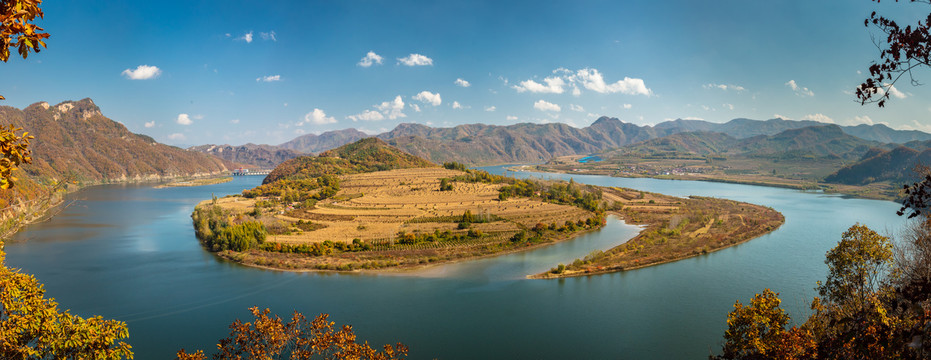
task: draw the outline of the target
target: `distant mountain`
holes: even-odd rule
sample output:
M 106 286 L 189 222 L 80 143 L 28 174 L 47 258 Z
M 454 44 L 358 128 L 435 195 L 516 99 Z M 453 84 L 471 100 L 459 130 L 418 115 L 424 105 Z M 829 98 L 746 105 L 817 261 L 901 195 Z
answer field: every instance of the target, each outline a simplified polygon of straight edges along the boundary
M 855 136 L 865 139 L 886 143 L 905 144 L 910 142 L 931 140 L 931 134 L 915 130 L 898 130 L 892 129 L 883 124 L 877 124 L 871 125 L 862 124 L 855 126 L 847 126 L 843 127 L 844 131 L 849 134 Z
M 200 152 L 215 156 L 225 160 L 264 169 L 270 169 L 287 160 L 303 155 L 305 154 L 294 150 L 271 145 L 258 145 L 249 143 L 244 145 L 237 146 L 227 145 L 201 145 L 188 148 L 188 150 Z
M 679 119 L 658 124 L 653 128 L 669 134 L 681 132 L 717 132 L 724 133 L 739 139 L 762 135 L 773 135 L 788 130 L 812 126 L 821 126 L 829 124 L 808 120 L 800 120 L 772 119 L 763 121 L 740 118 L 723 123 L 714 123 L 702 120 L 685 120 Z M 915 130 L 898 130 L 892 129 L 882 124 L 871 125 L 861 124 L 854 126 L 840 126 L 844 133 L 867 140 L 888 143 L 904 144 L 911 141 L 922 141 L 931 140 L 931 134 Z
M 320 177 L 324 175 L 338 175 L 403 168 L 435 167 L 438 165 L 404 152 L 388 144 L 382 140 L 374 137 L 362 139 L 356 142 L 344 145 L 338 148 L 321 153 L 316 156 L 301 156 L 284 162 L 279 165 L 264 179 L 263 184 L 269 184 L 281 180 L 296 180 Z
M 279 145 L 279 147 L 298 151 L 298 152 L 315 154 L 351 143 L 364 138 L 369 137 L 369 135 L 355 129 L 354 128 L 325 132 L 319 135 L 313 134 L 308 134 L 300 136 L 292 140 Z
M 828 125 L 840 130 L 827 135 L 838 136 L 842 133 L 870 141 L 887 142 L 905 142 L 910 139 L 931 138 L 931 134 L 914 131 L 893 130 L 883 125 L 863 125 L 842 127 L 808 120 L 801 121 L 778 119 L 762 121 L 739 118 L 722 124 L 699 120 L 673 120 L 650 126 L 641 126 L 623 122 L 615 118 L 601 117 L 588 127 L 578 128 L 559 123 L 537 124 L 525 123 L 503 126 L 480 124 L 470 124 L 447 128 L 435 128 L 424 125 L 405 123 L 388 132 L 376 136 L 412 154 L 437 162 L 456 161 L 469 164 L 490 164 L 532 162 L 541 162 L 560 156 L 596 153 L 644 141 L 681 133 L 709 132 L 722 133 L 737 140 L 763 136 L 773 136 L 789 130 Z M 365 134 L 352 129 L 313 135 L 304 135 L 280 146 L 312 153 L 339 146 L 363 138 Z M 836 138 L 834 143 L 813 148 L 812 156 L 841 156 L 846 143 L 853 144 L 852 140 Z M 666 146 L 681 146 L 684 151 L 698 143 L 689 144 L 686 138 L 671 138 L 666 140 Z M 766 144 L 760 143 L 755 151 L 760 154 L 777 152 L 777 143 Z M 769 139 L 791 147 L 792 139 Z M 711 151 L 720 144 L 705 144 L 713 147 L 695 152 Z M 807 135 L 802 131 L 797 135 Z M 672 142 L 683 142 L 676 145 Z
M 723 154 L 727 152 L 738 144 L 740 140 L 723 133 L 699 131 L 701 132 L 684 132 L 670 135 L 626 146 L 623 150 L 646 154 L 689 154 L 702 155 Z
M 786 130 L 774 135 L 760 135 L 743 139 L 738 139 L 727 134 L 714 132 L 683 132 L 641 142 L 624 147 L 619 151 L 632 152 L 656 156 L 683 155 L 703 155 L 721 154 L 789 159 L 794 158 L 821 158 L 826 157 L 835 158 L 858 159 L 873 147 L 884 146 L 880 143 L 864 140 L 844 133 L 840 127 L 835 125 L 820 125 Z
M 580 129 L 559 123 L 538 124 L 526 123 L 504 126 L 477 124 L 460 125 L 452 128 L 433 128 L 416 124 L 402 124 L 391 131 L 377 136 L 410 153 L 437 162 L 456 161 L 471 164 L 511 163 L 520 162 L 541 162 L 557 156 L 598 152 L 603 150 L 657 137 L 657 133 L 652 127 L 642 127 L 612 118 L 602 117 L 588 127 Z
M 23 128 L 37 138 L 32 142 L 33 164 L 21 166 L 31 176 L 48 179 L 60 179 L 69 177 L 76 181 L 88 183 L 151 179 L 184 175 L 214 173 L 228 170 L 233 164 L 208 155 L 158 143 L 148 136 L 131 133 L 125 126 L 104 116 L 91 99 L 84 99 L 79 101 L 68 101 L 52 106 L 45 102 L 33 104 L 22 110 L 5 106 L 0 107 L 0 124 L 13 124 Z
M 901 146 L 892 150 L 871 151 L 871 156 L 849 166 L 843 168 L 825 178 L 824 182 L 859 185 L 882 181 L 888 181 L 896 186 L 907 183 L 912 183 L 922 177 L 913 171 L 917 165 L 931 165 L 931 149 L 919 150 Z
M 823 125 L 821 126 L 811 126 L 795 129 L 786 130 L 775 135 L 769 136 L 761 135 L 743 140 L 737 146 L 737 151 L 745 155 L 790 158 L 811 157 L 815 158 L 824 157 L 858 159 L 873 147 L 883 145 L 876 142 L 868 141 L 845 133 L 842 128 L 836 125 Z

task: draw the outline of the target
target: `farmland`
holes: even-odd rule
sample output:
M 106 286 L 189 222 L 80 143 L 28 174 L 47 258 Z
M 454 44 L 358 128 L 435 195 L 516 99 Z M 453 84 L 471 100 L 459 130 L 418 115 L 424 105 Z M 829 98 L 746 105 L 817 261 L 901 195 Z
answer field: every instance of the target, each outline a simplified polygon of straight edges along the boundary
M 250 198 L 236 196 L 202 202 L 198 208 L 216 207 L 235 222 L 260 221 L 269 231 L 262 249 L 217 252 L 222 256 L 245 264 L 285 269 L 346 270 L 404 267 L 482 256 L 523 249 L 572 237 L 576 232 L 598 228 L 602 225 L 601 215 L 575 206 L 551 203 L 529 197 L 512 197 L 502 201 L 499 196 L 500 183 L 452 181 L 451 190 L 439 191 L 442 180 L 462 176 L 465 172 L 436 167 L 388 170 L 340 176 L 338 193 L 308 206 L 304 204 L 280 204 L 261 197 Z M 358 244 L 358 251 L 342 251 L 343 244 Z

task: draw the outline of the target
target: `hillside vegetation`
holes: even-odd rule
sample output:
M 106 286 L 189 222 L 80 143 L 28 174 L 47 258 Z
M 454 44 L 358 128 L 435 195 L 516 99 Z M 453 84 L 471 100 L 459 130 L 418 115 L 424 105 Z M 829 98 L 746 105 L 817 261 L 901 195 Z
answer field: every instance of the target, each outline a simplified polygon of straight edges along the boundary
M 203 145 L 190 147 L 188 150 L 200 152 L 214 156 L 228 161 L 245 165 L 251 167 L 263 169 L 270 169 L 287 160 L 304 155 L 304 153 L 294 150 L 268 145 L 258 145 L 249 143 L 244 145 L 237 146 L 227 145 Z

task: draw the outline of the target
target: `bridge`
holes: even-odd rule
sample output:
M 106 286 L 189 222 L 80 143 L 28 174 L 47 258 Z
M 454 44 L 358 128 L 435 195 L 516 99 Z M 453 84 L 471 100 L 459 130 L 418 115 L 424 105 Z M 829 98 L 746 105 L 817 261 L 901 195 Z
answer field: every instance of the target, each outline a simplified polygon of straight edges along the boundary
M 235 176 L 266 176 L 273 170 L 269 169 L 249 169 L 240 168 L 232 170 L 232 175 Z

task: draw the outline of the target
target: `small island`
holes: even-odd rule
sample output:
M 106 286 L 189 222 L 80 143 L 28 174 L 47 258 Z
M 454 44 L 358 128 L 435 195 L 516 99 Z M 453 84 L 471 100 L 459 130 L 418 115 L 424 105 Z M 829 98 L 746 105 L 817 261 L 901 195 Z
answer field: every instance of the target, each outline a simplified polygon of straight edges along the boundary
M 282 163 L 257 187 L 239 195 L 202 201 L 192 215 L 196 234 L 206 248 L 220 256 L 245 265 L 295 271 L 363 271 L 412 268 L 530 249 L 568 239 L 603 227 L 608 214 L 616 214 L 631 223 L 648 225 L 644 232 L 624 245 L 536 277 L 568 276 L 629 269 L 693 256 L 742 242 L 777 228 L 784 221 L 779 213 L 769 208 L 725 200 L 705 198 L 685 199 L 627 189 L 600 187 L 569 182 L 511 178 L 471 169 L 455 162 L 439 166 L 401 151 L 371 137 L 315 156 L 299 157 Z

